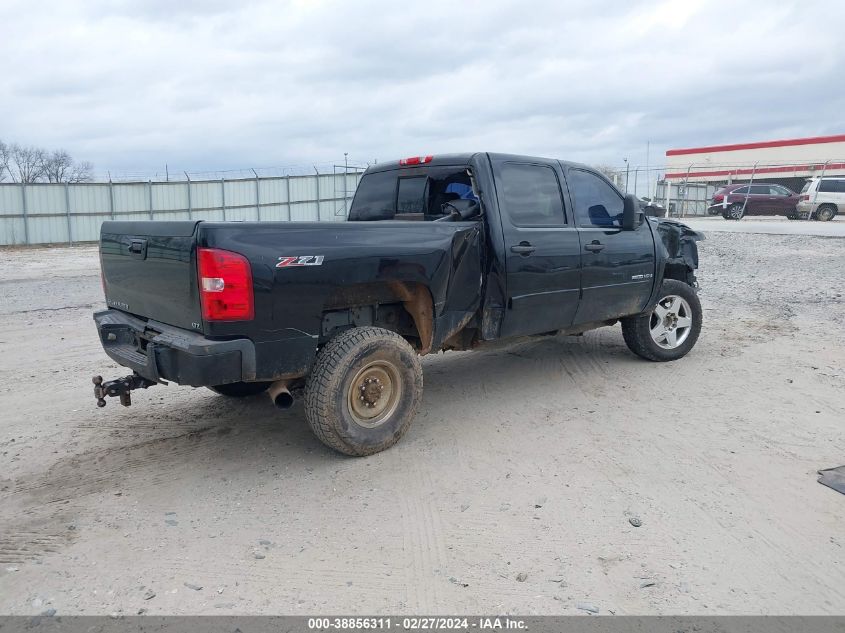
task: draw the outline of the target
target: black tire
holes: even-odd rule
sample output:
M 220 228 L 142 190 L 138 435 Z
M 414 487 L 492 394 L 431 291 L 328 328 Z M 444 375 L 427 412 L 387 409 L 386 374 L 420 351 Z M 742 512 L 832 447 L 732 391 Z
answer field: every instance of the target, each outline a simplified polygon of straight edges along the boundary
M 814 215 L 814 218 L 819 221 L 829 221 L 833 219 L 837 214 L 838 210 L 834 205 L 825 204 L 820 206 L 819 206 Z
M 271 383 L 267 382 L 237 382 L 223 385 L 212 386 L 208 388 L 218 394 L 229 397 L 241 398 L 256 395 L 265 392 L 269 387 Z
M 408 342 L 396 333 L 376 327 L 361 327 L 347 330 L 334 337 L 319 352 L 307 381 L 305 391 L 305 412 L 307 421 L 318 439 L 328 446 L 346 455 L 357 456 L 371 455 L 391 447 L 406 433 L 420 405 L 423 389 L 423 375 L 418 355 Z
M 739 220 L 743 218 L 745 214 L 744 212 L 743 205 L 738 203 L 734 203 L 728 207 L 723 215 L 724 219 L 731 220 Z
M 684 282 L 668 279 L 662 283 L 657 304 L 646 313 L 621 319 L 624 340 L 631 351 L 637 355 L 648 360 L 662 362 L 676 360 L 686 355 L 696 343 L 700 333 L 702 322 L 702 311 L 699 299 L 694 289 Z M 658 307 L 664 308 L 664 299 L 669 297 L 680 297 L 686 304 L 682 312 L 676 312 L 674 329 L 677 337 L 683 328 L 679 324 L 683 318 L 689 317 L 691 322 L 682 341 L 676 347 L 668 348 L 657 342 L 652 334 L 652 328 L 659 324 Z M 670 318 L 671 313 L 663 319 Z M 685 315 L 688 307 L 689 315 Z M 664 342 L 669 345 L 669 339 Z

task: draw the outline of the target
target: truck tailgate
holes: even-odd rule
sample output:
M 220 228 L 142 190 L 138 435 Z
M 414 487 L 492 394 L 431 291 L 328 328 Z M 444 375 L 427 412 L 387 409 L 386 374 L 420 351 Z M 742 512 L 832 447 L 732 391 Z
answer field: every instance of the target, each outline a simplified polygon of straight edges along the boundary
M 194 250 L 196 221 L 158 222 L 131 222 L 107 221 L 101 225 L 100 255 L 106 299 L 109 307 L 178 327 L 195 330 L 201 328 L 201 316 Z

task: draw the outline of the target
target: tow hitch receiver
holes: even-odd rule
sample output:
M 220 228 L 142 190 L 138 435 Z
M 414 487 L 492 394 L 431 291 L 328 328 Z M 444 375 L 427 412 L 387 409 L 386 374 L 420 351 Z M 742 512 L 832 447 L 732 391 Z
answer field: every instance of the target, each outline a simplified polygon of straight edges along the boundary
M 105 382 L 104 383 L 102 376 L 94 376 L 92 380 L 94 385 L 94 393 L 98 407 L 106 407 L 106 397 L 119 397 L 122 405 L 127 407 L 131 405 L 131 399 L 130 394 L 131 390 L 141 388 L 145 389 L 158 383 L 147 379 L 135 373 L 131 375 Z

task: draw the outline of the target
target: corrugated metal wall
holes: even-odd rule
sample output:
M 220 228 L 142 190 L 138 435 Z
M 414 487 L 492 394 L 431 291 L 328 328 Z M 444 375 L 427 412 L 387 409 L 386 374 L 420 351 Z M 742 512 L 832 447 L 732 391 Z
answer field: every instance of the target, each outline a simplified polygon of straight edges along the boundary
M 163 220 L 344 221 L 361 173 L 334 174 L 199 181 L 65 184 L 0 184 L 0 245 L 17 245 L 97 241 L 100 225 L 105 220 Z

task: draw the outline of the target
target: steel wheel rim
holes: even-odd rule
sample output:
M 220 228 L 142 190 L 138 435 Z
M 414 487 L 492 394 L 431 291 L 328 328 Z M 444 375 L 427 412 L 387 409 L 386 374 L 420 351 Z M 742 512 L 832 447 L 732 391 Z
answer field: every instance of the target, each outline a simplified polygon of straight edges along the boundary
M 360 368 L 349 384 L 347 396 L 348 411 L 355 423 L 366 428 L 374 428 L 379 426 L 392 416 L 398 407 L 402 393 L 402 383 L 398 369 L 393 364 L 383 360 L 375 360 Z
M 652 340 L 661 348 L 669 350 L 678 348 L 686 341 L 691 331 L 693 323 L 693 314 L 690 305 L 684 298 L 677 295 L 667 295 L 658 301 L 653 310 L 650 319 L 649 328 Z

